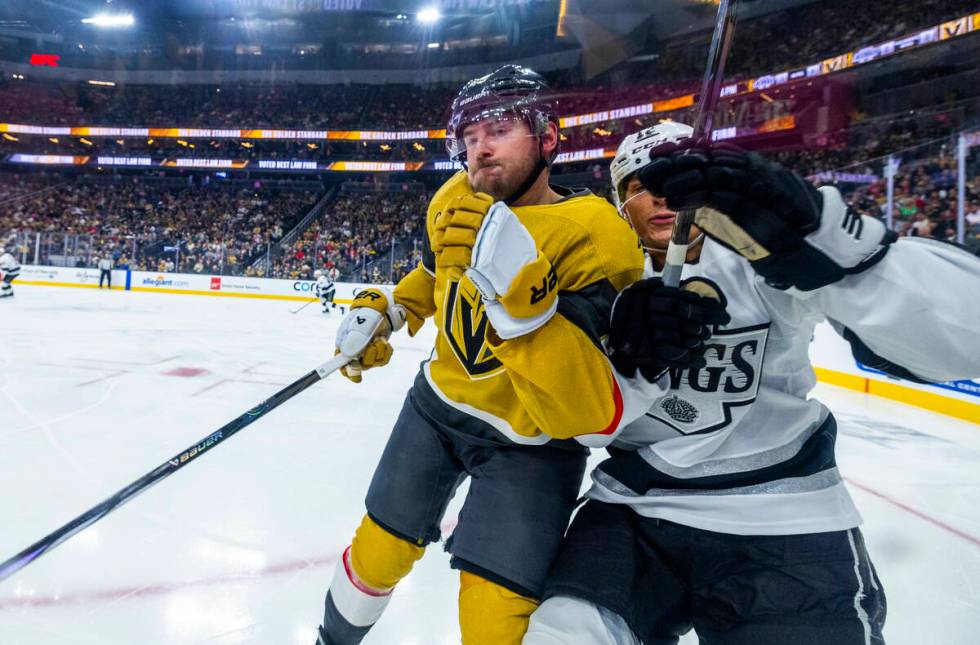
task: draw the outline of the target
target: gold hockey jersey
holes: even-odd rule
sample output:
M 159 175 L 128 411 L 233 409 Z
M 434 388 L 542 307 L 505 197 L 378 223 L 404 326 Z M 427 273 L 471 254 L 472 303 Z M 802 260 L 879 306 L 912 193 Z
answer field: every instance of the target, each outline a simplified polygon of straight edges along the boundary
M 431 357 L 424 363 L 411 395 L 427 415 L 459 432 L 499 441 L 502 435 L 512 442 L 534 445 L 590 433 L 612 433 L 622 416 L 622 396 L 602 346 L 616 293 L 642 276 L 643 257 L 636 235 L 607 201 L 586 191 L 574 192 L 553 186 L 564 198 L 555 204 L 512 207 L 558 275 L 559 310 L 546 325 L 521 337 L 502 341 L 487 333 L 489 325 L 478 290 L 467 278 L 451 277 L 445 269 L 435 267 L 434 255 L 427 249 L 419 266 L 399 282 L 394 291 L 395 300 L 407 308 L 409 333 L 414 335 L 427 317 L 433 317 L 439 331 Z M 435 218 L 453 198 L 472 191 L 465 172 L 459 172 L 446 182 L 432 198 L 427 212 L 426 229 L 431 232 Z

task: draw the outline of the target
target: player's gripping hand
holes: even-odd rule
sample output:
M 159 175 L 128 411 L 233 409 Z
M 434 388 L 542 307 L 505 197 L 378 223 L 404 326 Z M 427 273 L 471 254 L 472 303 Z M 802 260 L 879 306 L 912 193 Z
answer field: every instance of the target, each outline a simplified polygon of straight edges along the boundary
M 472 252 L 478 233 L 493 202 L 493 198 L 485 193 L 476 193 L 469 195 L 463 195 L 453 200 L 446 209 L 436 217 L 432 238 L 432 249 L 436 258 L 436 267 L 456 267 L 461 271 L 470 265 Z
M 684 282 L 680 288 L 664 286 L 661 278 L 649 278 L 637 282 L 623 290 L 618 296 L 613 309 L 608 348 L 610 359 L 619 374 L 633 378 L 638 370 L 647 381 L 654 382 L 669 368 L 701 368 L 705 366 L 704 352 L 706 340 L 711 336 L 714 326 L 727 324 L 730 320 L 721 296 L 711 284 L 699 278 L 693 278 Z
M 504 202 L 495 202 L 489 210 L 477 234 L 466 276 L 480 291 L 489 322 L 500 339 L 511 339 L 533 331 L 544 325 L 557 311 L 557 275 L 549 260 L 539 251 L 532 236 L 513 211 Z
M 709 236 L 748 259 L 755 270 L 771 286 L 781 289 L 793 287 L 807 292 L 835 282 L 848 274 L 860 272 L 877 262 L 895 237 L 881 222 L 871 217 L 849 214 L 837 190 L 832 187 L 814 188 L 808 181 L 755 153 L 749 153 L 728 144 L 711 145 L 689 139 L 676 143 L 651 149 L 651 163 L 639 172 L 640 181 L 652 194 L 665 197 L 671 209 L 698 208 L 694 221 Z
M 398 330 L 405 324 L 406 314 L 404 307 L 395 303 L 390 291 L 383 288 L 368 288 L 357 293 L 351 305 L 351 309 L 341 322 L 335 341 L 336 354 L 342 354 L 352 359 L 340 372 L 356 384 L 362 381 L 361 372 L 374 367 L 386 365 L 392 354 L 392 346 L 386 341 L 392 332 Z

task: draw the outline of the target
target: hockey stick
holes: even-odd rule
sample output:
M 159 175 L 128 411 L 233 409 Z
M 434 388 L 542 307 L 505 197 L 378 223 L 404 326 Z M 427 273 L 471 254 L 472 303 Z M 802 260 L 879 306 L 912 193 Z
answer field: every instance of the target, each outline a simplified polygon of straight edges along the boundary
M 102 502 L 36 542 L 9 559 L 0 564 L 0 581 L 4 580 L 82 530 L 98 521 L 123 504 L 229 438 L 269 412 L 348 363 L 350 359 L 342 355 L 337 355 L 200 441 L 181 452 Z
M 693 129 L 693 138 L 710 137 L 712 130 L 713 115 L 719 99 L 725 64 L 733 37 L 736 9 L 738 0 L 720 0 L 716 21 L 708 55 L 701 91 L 697 114 Z M 690 228 L 694 221 L 696 209 L 684 209 L 676 215 L 666 255 L 662 278 L 664 285 L 675 287 L 679 285 L 682 269 L 686 259 Z
M 290 314 L 295 314 L 306 308 L 306 307 L 315 302 L 317 302 L 317 300 L 310 300 L 310 301 L 306 303 L 298 308 L 294 310 L 290 310 Z

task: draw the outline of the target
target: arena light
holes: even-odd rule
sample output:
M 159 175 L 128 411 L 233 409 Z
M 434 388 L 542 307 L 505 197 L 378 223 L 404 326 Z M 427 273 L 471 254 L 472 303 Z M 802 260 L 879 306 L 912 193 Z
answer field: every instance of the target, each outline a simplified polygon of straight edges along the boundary
M 98 86 L 116 87 L 116 83 L 112 81 L 92 80 L 87 80 L 88 84 Z
M 128 27 L 133 25 L 135 21 L 131 14 L 98 14 L 90 18 L 82 19 L 82 24 L 90 24 L 97 27 L 113 28 L 118 27 Z
M 565 37 L 567 35 L 565 23 L 568 13 L 567 0 L 560 0 L 559 9 L 559 13 L 556 28 L 556 37 L 561 38 Z
M 433 24 L 441 18 L 441 13 L 437 7 L 432 6 L 423 9 L 419 11 L 416 17 L 418 22 L 425 24 Z

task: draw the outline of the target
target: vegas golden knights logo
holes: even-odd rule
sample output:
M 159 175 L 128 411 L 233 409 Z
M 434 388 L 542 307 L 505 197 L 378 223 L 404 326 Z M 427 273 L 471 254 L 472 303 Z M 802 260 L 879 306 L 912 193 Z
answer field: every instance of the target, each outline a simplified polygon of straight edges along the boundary
M 471 284 L 462 285 L 455 280 L 449 284 L 444 322 L 444 332 L 453 351 L 469 375 L 474 377 L 486 375 L 502 367 L 501 362 L 494 356 L 486 338 L 489 322 L 478 290 Z

